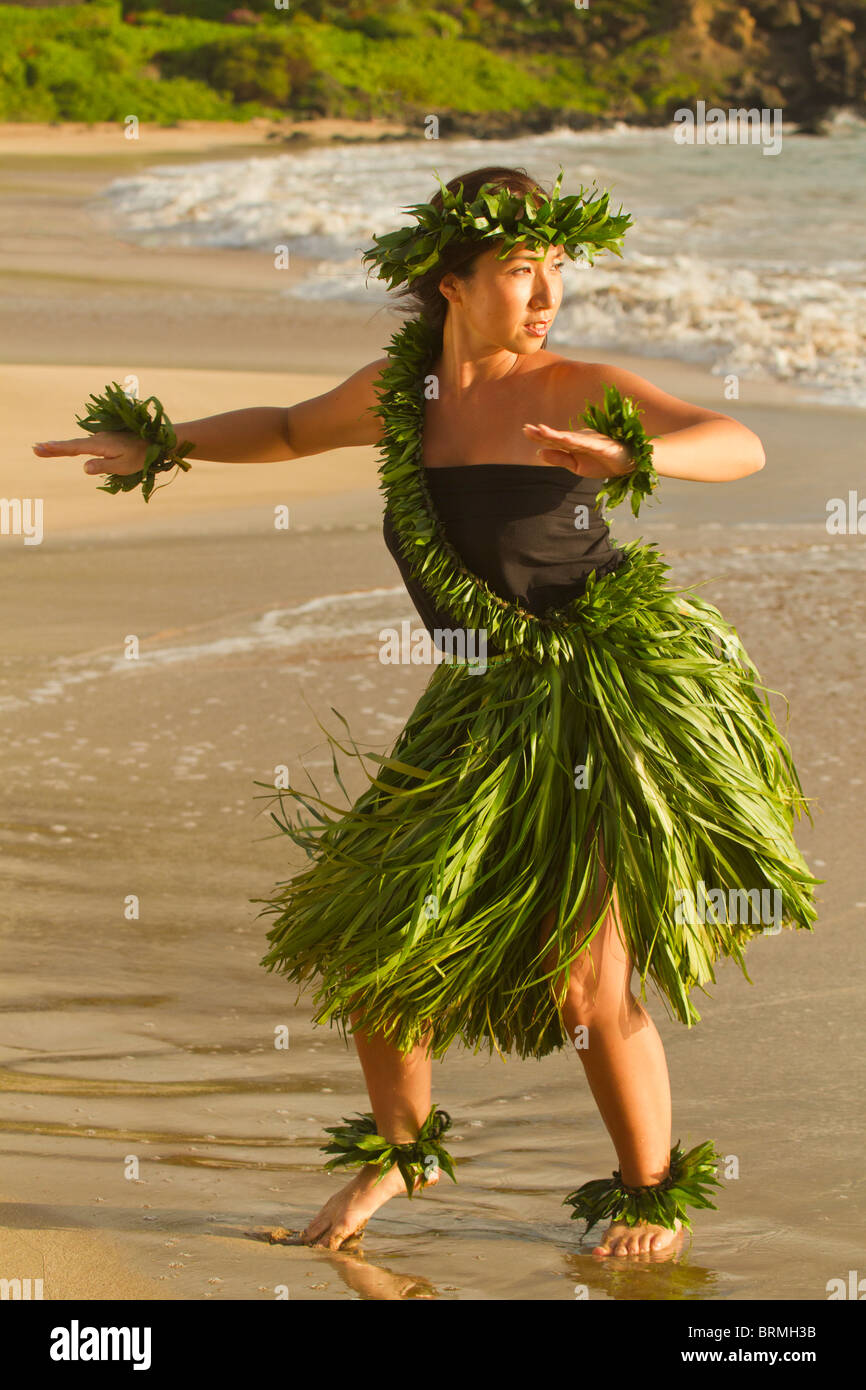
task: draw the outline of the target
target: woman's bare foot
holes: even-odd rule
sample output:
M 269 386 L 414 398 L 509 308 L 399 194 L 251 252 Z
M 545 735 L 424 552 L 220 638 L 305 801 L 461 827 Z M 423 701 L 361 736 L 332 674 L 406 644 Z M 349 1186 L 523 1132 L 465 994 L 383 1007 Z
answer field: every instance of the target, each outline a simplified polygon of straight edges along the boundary
M 655 1254 L 671 1248 L 676 1241 L 682 1228 L 682 1224 L 679 1219 L 675 1219 L 675 1229 L 640 1221 L 634 1226 L 629 1226 L 622 1222 L 612 1222 L 605 1233 L 600 1245 L 596 1246 L 592 1253 L 600 1257 Z
M 301 1244 L 336 1250 L 353 1237 L 361 1234 L 374 1212 L 393 1196 L 406 1192 L 404 1181 L 397 1167 L 392 1167 L 380 1182 L 376 1182 L 380 1170 L 377 1166 L 368 1164 L 361 1168 L 356 1176 L 329 1199 L 301 1234 Z M 438 1170 L 433 1169 L 424 1186 L 431 1186 L 438 1182 Z M 420 1177 L 415 1184 L 415 1192 L 421 1188 Z

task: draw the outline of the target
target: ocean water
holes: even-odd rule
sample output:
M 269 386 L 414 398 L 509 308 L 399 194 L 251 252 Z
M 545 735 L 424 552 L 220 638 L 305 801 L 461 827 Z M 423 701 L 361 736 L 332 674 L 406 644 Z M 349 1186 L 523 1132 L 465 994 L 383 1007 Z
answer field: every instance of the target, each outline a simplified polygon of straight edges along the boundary
M 781 380 L 794 386 L 804 399 L 866 407 L 866 268 L 861 254 L 866 217 L 866 123 L 842 116 L 827 137 L 784 133 L 776 155 L 756 144 L 682 145 L 673 139 L 673 128 L 650 130 L 622 127 L 598 133 L 562 131 L 505 140 L 419 140 L 343 145 L 237 159 L 160 165 L 110 184 L 93 208 L 116 232 L 142 245 L 243 248 L 272 255 L 277 246 L 314 263 L 311 272 L 279 293 L 308 300 L 363 301 L 375 306 L 387 297 L 383 286 L 366 275 L 360 257 L 373 236 L 411 221 L 402 208 L 429 198 L 436 188 L 434 169 L 444 181 L 479 166 L 501 164 L 525 168 L 549 187 L 562 164 L 566 192 L 595 184 L 612 189 L 612 207 L 622 205 L 633 217 L 622 260 L 603 255 L 594 266 L 567 265 L 563 300 L 550 345 L 679 358 L 708 365 L 714 374 Z
M 784 932 L 754 941 L 747 954 L 751 985 L 725 961 L 691 1031 L 668 1018 L 654 990 L 647 999 L 672 1071 L 673 1138 L 687 1147 L 709 1138 L 740 1164 L 672 1261 L 594 1261 L 583 1223 L 572 1222 L 562 1198 L 580 1183 L 609 1174 L 617 1158 L 573 1048 L 537 1060 L 452 1049 L 433 1069 L 434 1098 L 454 1119 L 449 1141 L 459 1176 L 418 1200 L 397 1199 L 376 1215 L 354 1256 L 262 1243 L 258 1227 L 301 1229 L 344 1180 L 322 1169 L 327 1128 L 369 1105 L 355 1048 L 311 1021 L 312 999 L 260 967 L 268 924 L 253 901 L 306 865 L 268 818 L 276 766 L 341 808 L 324 730 L 350 747 L 338 711 L 363 750 L 386 754 L 429 679 L 429 666 L 382 664 L 377 633 L 413 614 L 378 528 L 323 524 L 285 534 L 235 523 L 233 533 L 166 535 L 157 514 L 146 533 L 48 541 L 41 565 L 21 546 L 5 553 L 5 647 L 0 656 L 0 771 L 8 809 L 0 817 L 0 850 L 4 857 L 0 1162 L 6 1233 L 4 1275 L 45 1277 L 47 1298 L 124 1297 L 85 1239 L 102 1232 L 163 1299 L 271 1300 L 280 1284 L 293 1302 L 424 1297 L 455 1301 L 606 1300 L 823 1300 L 829 1281 L 862 1266 L 862 1070 L 863 889 L 860 859 L 866 732 L 861 709 L 866 598 L 861 537 L 821 537 L 820 526 L 676 528 L 664 545 L 676 584 L 697 582 L 735 626 L 773 695 L 791 743 L 816 822 L 798 827 L 798 842 L 825 883 L 816 934 Z M 349 755 L 339 758 L 350 797 L 365 789 L 368 774 Z M 129 622 L 142 636 L 139 660 L 117 659 Z M 275 1048 L 276 1026 L 287 1028 L 288 1050 Z

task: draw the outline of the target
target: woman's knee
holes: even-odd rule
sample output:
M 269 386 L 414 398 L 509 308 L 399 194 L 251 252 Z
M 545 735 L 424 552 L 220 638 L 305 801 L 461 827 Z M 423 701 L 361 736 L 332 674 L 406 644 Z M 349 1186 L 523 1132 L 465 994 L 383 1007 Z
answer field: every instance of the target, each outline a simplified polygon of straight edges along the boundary
M 633 965 L 623 940 L 615 889 L 601 924 L 595 927 L 592 915 L 585 917 L 580 929 L 574 935 L 572 947 L 564 952 L 553 945 L 543 958 L 543 968 L 548 974 L 548 986 L 557 1006 L 568 1013 L 570 1021 L 588 1025 L 619 1014 L 624 1004 L 628 1003 Z M 546 944 L 555 927 L 556 912 L 553 908 L 542 922 L 542 945 Z

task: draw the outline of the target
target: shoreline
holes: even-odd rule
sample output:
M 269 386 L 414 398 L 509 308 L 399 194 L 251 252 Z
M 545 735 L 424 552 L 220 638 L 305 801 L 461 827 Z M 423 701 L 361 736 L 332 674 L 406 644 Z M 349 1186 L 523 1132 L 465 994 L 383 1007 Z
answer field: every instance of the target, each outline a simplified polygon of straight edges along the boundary
M 97 490 L 102 477 L 82 474 L 86 454 L 44 459 L 31 451 L 35 440 L 85 437 L 74 416 L 83 412 L 88 398 L 114 379 L 123 383 L 125 367 L 114 364 L 15 363 L 2 368 L 7 400 L 0 406 L 0 497 L 41 499 L 44 510 L 44 542 L 26 549 L 45 549 L 78 539 L 108 540 L 127 533 L 158 532 L 166 539 L 184 534 L 238 533 L 272 527 L 274 506 L 290 506 L 292 529 L 378 529 L 382 511 L 377 452 L 372 446 L 358 446 L 283 462 L 232 464 L 198 460 L 188 473 L 178 473 L 144 506 L 139 492 L 115 497 Z M 822 541 L 826 497 L 846 498 L 850 482 L 849 460 L 862 435 L 862 411 L 780 399 L 740 402 L 736 414 L 765 440 L 769 466 L 759 474 L 724 487 L 666 478 L 657 498 L 636 523 L 626 507 L 608 513 L 612 536 L 625 541 L 635 534 L 717 523 L 760 546 L 764 527 L 814 527 L 816 541 Z M 160 365 L 141 371 L 139 397 L 158 396 L 174 424 L 248 406 L 292 404 L 326 392 L 342 378 L 339 372 L 224 370 Z M 708 399 L 709 384 L 697 373 L 683 373 L 681 363 L 649 364 L 653 381 L 691 399 Z M 0 547 L 24 545 L 21 536 L 0 534 Z M 642 364 L 611 353 L 610 360 L 633 368 Z M 823 446 L 825 455 L 820 474 L 816 474 L 814 460 Z M 833 449 L 826 451 L 826 439 L 832 431 Z
M 145 246 L 116 229 L 99 197 L 107 184 L 158 159 L 233 158 L 302 148 L 291 140 L 277 146 L 274 133 L 301 135 L 326 145 L 340 139 L 417 138 L 417 132 L 396 122 L 325 119 L 277 123 L 260 117 L 248 123 L 188 121 L 173 127 L 148 127 L 140 141 L 127 141 L 116 123 L 0 124 L 0 364 L 78 367 L 118 360 L 122 374 L 169 368 L 270 373 L 282 371 L 343 378 L 382 353 L 400 318 L 391 305 L 375 296 L 370 301 L 307 300 L 292 289 L 314 272 L 318 262 L 293 253 L 290 266 L 276 270 L 271 258 L 244 247 Z M 724 379 L 698 360 L 557 342 L 555 326 L 550 346 L 568 357 L 622 364 L 668 391 L 725 412 Z M 835 418 L 859 407 L 805 395 L 803 388 L 769 376 L 741 380 L 743 408 L 790 405 L 792 409 L 832 410 Z
M 321 1167 L 326 1127 L 368 1104 L 354 1048 L 310 1020 L 310 1000 L 260 968 L 265 928 L 253 901 L 298 864 L 267 818 L 260 790 L 282 764 L 336 796 L 322 728 L 341 733 L 336 710 L 363 747 L 386 753 L 428 680 L 429 667 L 381 663 L 377 635 L 413 613 L 390 554 L 349 505 L 342 525 L 278 533 L 263 511 L 257 528 L 226 510 L 222 534 L 169 535 L 164 512 L 130 497 L 149 533 L 4 553 L 8 661 L 2 689 L 11 734 L 2 745 L 2 775 L 12 813 L 1 831 L 13 891 L 3 931 L 15 964 L 3 979 L 6 1150 L 0 1154 L 4 1275 L 43 1278 L 51 1299 L 263 1300 L 288 1287 L 292 1301 L 401 1298 L 410 1278 L 441 1300 L 572 1300 L 576 1277 L 598 1299 L 669 1295 L 669 1272 L 692 1300 L 810 1300 L 857 1261 L 856 1232 L 862 1224 L 857 1129 L 838 1119 L 859 1104 L 850 1068 L 832 1088 L 822 1083 L 841 1043 L 858 1036 L 864 910 L 857 863 L 846 848 L 862 834 L 862 641 L 866 596 L 858 537 L 831 547 L 766 535 L 746 552 L 723 526 L 707 534 L 712 550 L 693 527 L 674 539 L 675 582 L 697 582 L 733 625 L 770 688 L 816 818 L 799 826 L 797 841 L 825 884 L 816 935 L 786 930 L 749 946 L 749 986 L 730 959 L 721 964 L 691 1031 L 668 1018 L 654 988 L 647 1002 L 665 1046 L 675 1105 L 672 1137 L 689 1145 L 713 1136 L 742 1162 L 742 1181 L 728 1183 L 715 1212 L 699 1213 L 683 1265 L 617 1269 L 615 1286 L 563 1212 L 563 1193 L 613 1167 L 611 1144 L 575 1058 L 563 1049 L 540 1060 L 482 1056 L 458 1045 L 434 1066 L 435 1095 L 453 1111 L 460 1182 L 417 1203 L 396 1199 L 370 1222 L 361 1258 L 263 1242 L 260 1228 L 302 1229 L 340 1181 Z M 823 1009 L 834 1021 L 804 1050 L 803 1017 Z M 125 920 L 121 907 L 131 890 L 141 897 L 141 920 Z M 142 643 L 138 662 L 120 659 L 130 632 Z M 275 1026 L 288 1029 L 289 1050 L 274 1049 Z M 349 795 L 365 775 L 350 767 Z
M 117 122 L 66 122 L 50 123 L 0 122 L 0 158 L 19 155 L 31 158 L 86 158 L 121 155 L 121 151 L 146 155 L 154 153 L 207 153 L 228 147 L 235 154 L 238 147 L 281 150 L 284 145 L 290 149 L 313 144 L 417 138 L 418 131 L 405 123 L 375 119 L 364 120 L 318 117 L 308 120 L 272 120 L 260 117 L 244 122 L 183 120 L 167 127 L 143 122 L 138 128 L 142 133 L 137 140 L 126 138 L 123 126 Z M 58 149 L 58 141 L 66 147 Z
M 138 377 L 138 397 L 158 396 L 174 424 L 252 405 L 289 405 L 329 390 L 365 364 L 382 356 L 401 316 L 387 303 L 309 301 L 290 292 L 315 264 L 297 256 L 277 280 L 272 259 L 249 250 L 181 247 L 147 248 L 121 238 L 107 219 L 94 216 L 94 201 L 104 186 L 144 153 L 117 149 L 117 128 L 95 132 L 70 122 L 64 129 L 71 144 L 57 150 L 58 133 L 0 130 L 0 350 L 5 399 L 0 406 L 0 497 L 44 496 L 48 544 L 62 537 L 112 535 L 154 525 L 214 528 L 261 524 L 262 509 L 283 501 L 311 525 L 377 524 L 380 508 L 376 451 L 360 448 L 271 465 L 225 465 L 203 461 L 143 507 L 139 497 L 111 498 L 98 492 L 98 479 L 81 477 L 82 458 L 39 460 L 29 446 L 37 439 L 81 437 L 75 417 L 109 381 Z M 621 365 L 685 400 L 741 418 L 766 441 L 770 466 L 759 478 L 713 493 L 678 480 L 665 489 L 664 503 L 646 514 L 645 527 L 698 524 L 713 515 L 728 526 L 800 523 L 820 525 L 824 496 L 846 496 L 847 462 L 859 446 L 863 413 L 855 407 L 805 399 L 794 386 L 772 379 L 743 379 L 739 401 L 724 400 L 724 379 L 699 362 L 559 344 L 554 326 L 550 346 L 564 356 Z M 249 128 L 192 122 L 161 134 L 164 152 L 236 155 L 248 140 Z M 21 139 L 53 140 L 51 156 L 4 158 L 17 131 Z M 308 122 L 309 127 L 363 131 L 381 129 L 376 122 Z M 272 123 L 258 122 L 257 137 L 263 149 Z M 617 512 L 611 518 L 613 535 L 629 530 Z M 19 538 L 3 535 L 0 542 L 10 548 Z
M 7 157 L 52 158 L 111 156 L 120 148 L 159 154 L 217 153 L 227 148 L 234 153 L 240 148 L 281 151 L 332 144 L 420 139 L 424 130 L 423 120 L 411 120 L 316 116 L 304 118 L 287 115 L 283 118 L 254 117 L 244 121 L 183 119 L 164 125 L 144 122 L 139 125 L 140 137 L 135 140 L 126 138 L 123 125 L 115 121 L 0 122 L 0 160 Z M 610 131 L 649 131 L 673 128 L 672 120 L 629 120 L 566 108 L 547 111 L 545 125 L 530 111 L 477 113 L 443 112 L 436 140 L 448 141 L 472 138 L 491 141 L 549 134 L 565 130 L 592 135 Z M 866 116 L 852 107 L 837 107 L 815 122 L 785 120 L 783 132 L 829 138 L 837 126 L 866 123 Z M 66 147 L 59 151 L 58 140 Z
M 107 382 L 138 375 L 140 397 L 158 395 L 174 423 L 245 406 L 290 404 L 323 391 L 383 351 L 397 316 L 366 306 L 319 305 L 287 297 L 266 258 L 246 251 L 143 249 L 94 224 L 86 203 L 109 178 L 156 152 L 114 149 L 87 134 L 40 154 L 0 154 L 0 374 L 0 498 L 38 492 L 46 507 L 44 544 L 0 532 L 7 656 L 0 668 L 0 701 L 7 721 L 0 770 L 10 810 L 0 832 L 11 890 L 0 930 L 12 962 L 0 985 L 6 1144 L 0 1154 L 0 1263 L 5 1277 L 43 1278 L 49 1299 L 272 1300 L 279 1287 L 296 1302 L 405 1299 L 420 1288 L 439 1301 L 572 1301 L 577 1279 L 595 1301 L 652 1297 L 750 1301 L 823 1299 L 828 1281 L 856 1265 L 863 1206 L 857 1129 L 840 1120 L 858 1106 L 855 1074 L 833 1064 L 859 1032 L 865 902 L 851 845 L 863 836 L 863 632 L 866 621 L 862 536 L 826 533 L 825 498 L 847 496 L 862 437 L 863 411 L 803 399 L 781 382 L 744 381 L 729 409 L 765 439 L 767 469 L 725 487 L 667 480 L 636 521 L 626 504 L 608 515 L 614 543 L 657 536 L 674 585 L 694 583 L 736 628 L 768 687 L 816 817 L 798 827 L 798 842 L 824 883 L 816 936 L 786 931 L 749 947 L 749 983 L 725 960 L 691 1031 L 667 1017 L 654 989 L 648 998 L 673 1077 L 674 1137 L 690 1145 L 712 1135 L 743 1163 L 715 1212 L 698 1213 L 685 1260 L 651 1269 L 600 1267 L 563 1209 L 563 1193 L 613 1168 L 614 1150 L 572 1050 L 507 1063 L 456 1046 L 434 1068 L 435 1093 L 453 1112 L 461 1182 L 413 1202 L 394 1200 L 372 1221 L 360 1256 L 266 1243 L 261 1228 L 303 1228 L 340 1180 L 321 1167 L 326 1128 L 369 1103 L 354 1049 L 311 1020 L 310 1000 L 260 968 L 266 933 L 255 904 L 299 862 L 269 819 L 261 796 L 280 766 L 338 799 L 324 735 L 344 717 L 361 747 L 386 753 L 429 679 L 425 666 L 382 664 L 381 630 L 419 621 L 382 538 L 376 451 L 369 446 L 265 465 L 196 462 L 151 500 L 100 493 L 81 456 L 39 460 L 31 441 L 84 435 L 74 418 Z M 693 361 L 587 353 L 634 369 L 670 392 L 724 411 L 723 380 Z M 159 158 L 251 149 L 207 130 L 172 131 Z M 803 1048 L 804 1020 L 831 1018 Z M 349 767 L 346 785 L 357 792 L 367 769 Z M 289 525 L 275 526 L 275 507 L 290 508 Z M 278 1024 L 290 1041 L 287 1052 L 274 1046 Z

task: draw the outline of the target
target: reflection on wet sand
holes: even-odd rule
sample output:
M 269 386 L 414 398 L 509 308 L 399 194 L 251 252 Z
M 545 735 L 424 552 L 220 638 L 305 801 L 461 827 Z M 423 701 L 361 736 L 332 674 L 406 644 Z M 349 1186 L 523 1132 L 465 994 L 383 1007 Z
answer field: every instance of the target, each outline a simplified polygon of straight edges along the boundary
M 671 1068 L 676 1133 L 686 1146 L 710 1136 L 740 1167 L 679 1249 L 627 1260 L 593 1256 L 603 1231 L 585 1232 L 562 1205 L 566 1192 L 613 1169 L 616 1159 L 575 1056 L 564 1052 L 533 1062 L 453 1051 L 434 1068 L 434 1099 L 453 1114 L 458 1185 L 418 1203 L 395 1197 L 371 1219 L 359 1250 L 329 1252 L 250 1235 L 260 1229 L 302 1232 L 341 1180 L 323 1170 L 326 1128 L 368 1105 L 356 1056 L 334 1029 L 311 1027 L 309 1001 L 259 968 L 265 930 L 249 900 L 298 867 L 280 838 L 263 838 L 255 787 L 279 764 L 315 766 L 325 750 L 310 711 L 340 707 L 362 739 L 384 748 L 428 679 L 423 668 L 406 669 L 399 681 L 375 660 L 375 632 L 408 616 L 379 543 L 346 527 L 281 541 L 252 532 L 55 547 L 42 571 L 6 556 L 26 601 L 9 614 L 10 640 L 25 646 L 57 591 L 80 597 L 81 626 L 62 629 L 79 666 L 131 627 L 123 588 L 149 575 L 137 626 L 151 633 L 197 623 L 207 585 L 223 596 L 211 643 L 131 673 L 102 664 L 85 686 L 67 682 L 48 695 L 58 654 L 50 644 L 0 672 L 15 707 L 15 736 L 0 744 L 0 778 L 20 818 L 1 831 L 12 884 L 1 917 L 0 1154 L 0 1275 L 45 1277 L 47 1297 L 132 1298 L 145 1280 L 153 1297 L 177 1299 L 382 1299 L 813 1299 L 859 1263 L 859 1146 L 848 1117 L 860 1104 L 854 1064 L 839 1068 L 835 1048 L 857 1057 L 859 991 L 852 986 L 863 940 L 862 895 L 850 846 L 863 817 L 858 771 L 866 760 L 859 697 L 866 610 L 862 549 L 813 546 L 807 527 L 750 536 L 700 527 L 666 550 L 680 583 L 721 575 L 703 590 L 726 610 L 771 685 L 791 698 L 791 738 L 806 790 L 823 798 L 823 814 L 799 837 L 809 861 L 826 880 L 820 932 L 811 941 L 784 934 L 755 942 L 748 963 L 755 987 L 723 968 L 695 1030 L 680 1029 L 650 997 Z M 239 664 L 233 642 L 264 615 L 315 602 L 326 574 L 328 594 L 373 595 L 316 609 L 322 642 L 309 647 L 253 642 Z M 130 894 L 139 902 L 136 920 L 123 915 Z M 803 1048 L 804 1009 L 815 1024 Z M 95 591 L 84 571 L 99 562 Z M 835 1035 L 820 1024 L 831 1009 Z

